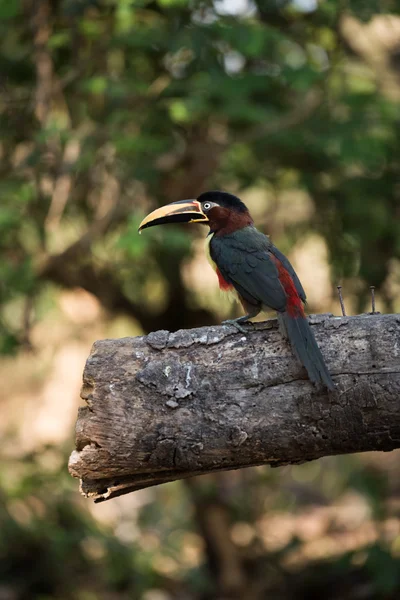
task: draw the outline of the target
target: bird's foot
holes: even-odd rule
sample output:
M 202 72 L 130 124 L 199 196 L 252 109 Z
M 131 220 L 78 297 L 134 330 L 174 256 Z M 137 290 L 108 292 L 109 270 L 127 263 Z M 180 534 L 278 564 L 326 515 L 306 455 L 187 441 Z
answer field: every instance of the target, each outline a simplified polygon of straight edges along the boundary
M 254 328 L 254 324 L 252 322 L 248 321 L 243 321 L 241 322 L 237 320 L 233 319 L 227 319 L 229 320 L 224 320 L 221 325 L 231 325 L 235 327 L 238 331 L 244 334 L 248 334 L 248 329 L 247 329 L 243 326 L 244 322 L 247 325 L 251 325 L 252 328 Z

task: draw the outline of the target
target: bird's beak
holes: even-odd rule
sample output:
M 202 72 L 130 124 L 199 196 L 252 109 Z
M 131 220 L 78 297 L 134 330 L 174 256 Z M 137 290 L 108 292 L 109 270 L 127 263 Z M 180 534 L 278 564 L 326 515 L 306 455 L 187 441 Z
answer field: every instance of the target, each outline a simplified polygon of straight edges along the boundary
M 148 215 L 141 223 L 139 227 L 139 232 L 146 228 L 158 225 L 170 223 L 183 223 L 200 222 L 204 223 L 208 222 L 207 216 L 203 213 L 200 202 L 196 200 L 183 200 L 166 205 L 157 209 Z

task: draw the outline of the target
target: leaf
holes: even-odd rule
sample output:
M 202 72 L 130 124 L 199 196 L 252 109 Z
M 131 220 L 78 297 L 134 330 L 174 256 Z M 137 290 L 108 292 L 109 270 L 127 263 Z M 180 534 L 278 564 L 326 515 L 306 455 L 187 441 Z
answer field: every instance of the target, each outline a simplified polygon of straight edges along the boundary
M 10 19 L 15 17 L 20 14 L 21 11 L 20 0 L 0 0 L 0 19 Z

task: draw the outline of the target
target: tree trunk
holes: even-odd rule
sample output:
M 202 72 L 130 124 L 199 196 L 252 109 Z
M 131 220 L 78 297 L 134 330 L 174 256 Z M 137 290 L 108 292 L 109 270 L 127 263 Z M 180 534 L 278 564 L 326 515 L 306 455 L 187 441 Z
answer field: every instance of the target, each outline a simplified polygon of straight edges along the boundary
M 100 501 L 143 488 L 174 480 L 217 471 L 267 464 L 274 466 L 304 462 L 324 456 L 373 450 L 389 451 L 400 446 L 400 315 L 363 315 L 355 317 L 319 316 L 310 317 L 315 335 L 337 387 L 333 394 L 312 384 L 278 329 L 276 319 L 258 325 L 244 336 L 231 326 L 210 327 L 176 332 L 158 331 L 144 337 L 97 341 L 85 367 L 82 394 L 88 405 L 79 410 L 76 434 L 76 450 L 71 455 L 69 468 L 72 475 L 81 479 L 81 490 L 86 495 Z

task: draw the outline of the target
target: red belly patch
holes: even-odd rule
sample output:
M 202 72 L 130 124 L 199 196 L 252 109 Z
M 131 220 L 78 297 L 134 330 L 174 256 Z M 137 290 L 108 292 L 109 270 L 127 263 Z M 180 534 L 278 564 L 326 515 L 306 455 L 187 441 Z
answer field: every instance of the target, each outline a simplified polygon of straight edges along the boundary
M 234 286 L 226 281 L 223 277 L 221 273 L 217 267 L 216 271 L 218 278 L 219 282 L 219 286 L 222 291 L 226 292 L 234 290 Z

